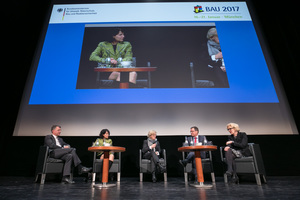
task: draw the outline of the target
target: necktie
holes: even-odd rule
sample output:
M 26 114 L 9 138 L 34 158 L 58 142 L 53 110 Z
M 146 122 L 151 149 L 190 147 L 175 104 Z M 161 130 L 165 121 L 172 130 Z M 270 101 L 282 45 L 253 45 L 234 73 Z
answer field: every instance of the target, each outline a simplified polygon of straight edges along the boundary
M 194 145 L 196 145 L 197 141 L 197 137 L 194 137 Z

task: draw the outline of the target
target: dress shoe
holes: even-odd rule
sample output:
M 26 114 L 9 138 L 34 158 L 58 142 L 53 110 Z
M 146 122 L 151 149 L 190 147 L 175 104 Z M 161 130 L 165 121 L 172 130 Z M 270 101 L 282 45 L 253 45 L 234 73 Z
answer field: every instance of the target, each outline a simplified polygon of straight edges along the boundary
M 186 167 L 187 163 L 185 160 L 179 160 L 179 163 L 184 167 Z
M 239 179 L 237 175 L 236 174 L 232 176 L 231 183 L 235 184 L 239 184 Z
M 90 172 L 92 169 L 93 168 L 89 168 L 82 166 L 84 167 L 79 168 L 78 170 L 78 174 L 81 175 L 81 174 Z
M 162 173 L 166 172 L 166 167 L 160 163 L 157 164 L 159 165 L 157 165 L 159 169 L 159 172 Z
M 62 179 L 62 183 L 66 183 L 71 184 L 76 183 L 69 178 L 65 177 Z
M 231 177 L 232 176 L 232 172 L 228 171 L 226 171 L 226 175 L 229 177 L 230 176 Z

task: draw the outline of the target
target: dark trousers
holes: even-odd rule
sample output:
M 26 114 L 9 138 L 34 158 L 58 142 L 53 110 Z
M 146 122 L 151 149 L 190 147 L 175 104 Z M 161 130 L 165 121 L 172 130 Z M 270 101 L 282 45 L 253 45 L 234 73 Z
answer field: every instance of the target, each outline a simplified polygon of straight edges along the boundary
M 55 149 L 51 151 L 50 156 L 51 157 L 56 159 L 60 159 L 64 161 L 65 163 L 64 165 L 63 176 L 67 176 L 71 174 L 71 168 L 73 163 L 75 167 L 79 165 L 81 162 L 81 161 L 78 156 L 75 148 L 67 148 L 65 149 Z
M 159 162 L 159 156 L 152 150 L 149 152 L 145 153 L 144 158 L 150 160 L 151 162 L 151 171 L 152 173 L 156 171 L 156 166 Z
M 192 170 L 195 175 L 196 175 L 196 171 L 195 158 L 195 153 L 193 152 L 189 152 L 186 158 L 186 160 L 188 163 L 192 163 Z M 202 151 L 201 152 L 201 159 L 205 159 L 206 157 L 206 152 Z
M 236 156 L 233 153 L 231 148 L 229 149 L 227 149 L 229 150 L 225 152 L 225 154 L 227 165 L 227 171 L 232 172 L 234 175 L 236 172 L 236 167 L 235 160 Z
M 216 88 L 228 88 L 229 86 L 227 75 L 227 73 L 223 71 L 222 70 L 219 65 L 214 65 L 213 71 L 215 75 L 215 79 L 213 79 L 214 83 Z M 217 62 L 220 63 L 222 62 Z

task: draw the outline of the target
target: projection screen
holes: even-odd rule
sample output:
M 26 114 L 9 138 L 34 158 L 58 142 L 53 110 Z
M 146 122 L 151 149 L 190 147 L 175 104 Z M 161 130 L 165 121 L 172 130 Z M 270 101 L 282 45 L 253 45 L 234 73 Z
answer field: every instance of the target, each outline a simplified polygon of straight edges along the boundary
M 113 136 L 145 136 L 150 129 L 156 130 L 159 135 L 189 135 L 189 128 L 195 125 L 199 127 L 202 135 L 227 135 L 226 124 L 230 122 L 237 122 L 243 131 L 250 135 L 290 135 L 298 133 L 273 62 L 249 4 L 243 1 L 221 2 L 185 2 L 107 3 L 84 3 L 62 4 L 58 1 L 53 1 L 44 31 L 41 37 L 33 63 L 19 111 L 14 136 L 42 136 L 49 133 L 51 125 L 58 124 L 62 126 L 63 136 L 96 136 L 102 128 L 109 128 Z M 113 47 L 117 30 L 124 37 Z M 112 54 L 116 54 L 117 64 L 112 64 Z

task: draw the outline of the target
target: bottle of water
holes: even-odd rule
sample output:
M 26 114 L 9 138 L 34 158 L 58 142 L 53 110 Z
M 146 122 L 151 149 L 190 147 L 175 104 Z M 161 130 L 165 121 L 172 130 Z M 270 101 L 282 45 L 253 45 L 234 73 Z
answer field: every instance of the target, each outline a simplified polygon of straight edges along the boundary
M 110 67 L 111 59 L 110 58 L 106 58 L 106 67 L 110 68 L 108 67 Z
M 122 67 L 121 63 L 122 61 L 122 57 L 119 57 L 117 60 L 118 64 L 117 62 L 117 65 L 120 69 Z
M 205 137 L 204 142 L 203 146 L 204 145 L 207 145 L 207 139 Z
M 184 146 L 188 146 L 188 143 L 187 136 L 185 136 L 185 141 L 183 145 Z
M 190 146 L 194 146 L 194 142 L 192 137 L 190 144 Z

